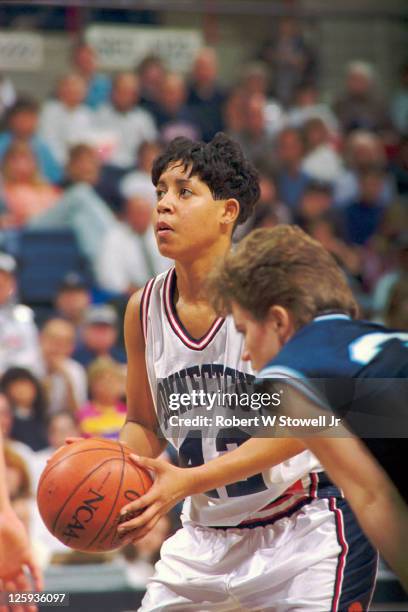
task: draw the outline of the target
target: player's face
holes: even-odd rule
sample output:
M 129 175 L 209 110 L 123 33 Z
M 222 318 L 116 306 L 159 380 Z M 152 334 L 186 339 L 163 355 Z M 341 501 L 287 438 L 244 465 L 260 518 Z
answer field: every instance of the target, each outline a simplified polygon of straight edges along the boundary
M 282 336 L 279 332 L 275 321 L 269 317 L 262 321 L 255 319 L 250 313 L 235 302 L 232 302 L 232 313 L 237 331 L 241 333 L 244 337 L 244 346 L 242 356 L 243 361 L 250 361 L 254 370 L 259 371 L 267 363 L 276 356 L 283 346 Z
M 161 176 L 156 188 L 157 194 L 157 205 L 154 212 L 153 221 L 157 243 L 161 254 L 176 260 L 187 260 L 211 250 L 220 238 L 227 225 L 223 223 L 225 208 L 225 200 L 214 200 L 209 187 L 196 176 L 189 177 L 189 171 L 184 169 L 183 165 L 176 163 L 168 167 Z

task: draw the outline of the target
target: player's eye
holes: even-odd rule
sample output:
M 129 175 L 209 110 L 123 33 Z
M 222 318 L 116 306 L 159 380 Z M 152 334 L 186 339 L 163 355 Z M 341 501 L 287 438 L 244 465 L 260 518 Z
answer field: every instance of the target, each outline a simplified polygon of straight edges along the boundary
M 158 201 L 161 200 L 164 195 L 165 192 L 161 189 L 157 189 L 156 192 L 157 199 Z
M 188 197 L 192 195 L 192 191 L 189 189 L 185 188 L 181 188 L 180 193 L 181 196 L 184 197 Z

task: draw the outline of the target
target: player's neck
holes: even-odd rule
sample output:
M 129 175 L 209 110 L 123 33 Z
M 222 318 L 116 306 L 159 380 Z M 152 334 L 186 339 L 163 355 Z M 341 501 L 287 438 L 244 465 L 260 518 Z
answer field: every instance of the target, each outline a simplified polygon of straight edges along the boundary
M 223 242 L 216 248 L 212 247 L 210 252 L 205 253 L 200 257 L 195 258 L 188 261 L 177 261 L 175 265 L 177 278 L 177 294 L 182 297 L 184 301 L 189 302 L 207 301 L 205 288 L 208 277 L 214 267 L 225 255 L 231 247 L 229 242 Z

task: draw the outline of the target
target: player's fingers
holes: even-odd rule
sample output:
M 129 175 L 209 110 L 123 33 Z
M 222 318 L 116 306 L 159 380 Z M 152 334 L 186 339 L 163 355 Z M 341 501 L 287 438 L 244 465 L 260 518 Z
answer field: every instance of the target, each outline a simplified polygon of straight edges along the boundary
M 0 612 L 8 612 L 8 606 L 4 605 L 2 605 L 5 600 L 3 599 L 5 596 L 5 592 L 4 581 L 0 579 L 0 595 L 1 599 L 0 604 Z
M 44 590 L 44 585 L 43 576 L 40 568 L 38 564 L 34 560 L 32 554 L 30 554 L 26 561 L 26 564 L 30 572 L 33 579 L 34 585 L 35 590 L 40 591 Z
M 27 576 L 22 572 L 15 578 L 15 584 L 17 592 L 31 591 L 33 590 L 32 586 L 31 581 L 28 576 Z M 28 604 L 21 607 L 24 612 L 37 612 L 38 608 L 35 604 Z
M 16 597 L 17 587 L 17 586 L 14 579 L 13 580 L 9 580 L 5 581 L 5 590 L 7 594 L 12 594 Z M 13 612 L 24 612 L 23 608 L 22 606 L 17 604 L 18 605 L 12 605 L 11 608 Z M 12 600 L 10 598 L 10 604 Z
M 120 514 L 122 520 L 128 514 L 132 514 L 138 512 L 151 505 L 157 501 L 157 494 L 154 485 L 148 492 L 137 499 L 122 507 Z
M 83 440 L 85 438 L 79 437 L 67 437 L 65 440 L 65 444 L 69 445 L 70 444 Z
M 136 517 L 126 522 L 119 525 L 118 528 L 119 535 L 125 534 L 129 531 L 140 528 L 149 522 L 159 509 L 159 504 L 154 504 L 146 509 L 146 510 Z
M 136 531 L 135 535 L 131 538 L 131 542 L 134 542 L 140 540 L 146 536 L 155 526 L 159 520 L 160 519 L 160 515 L 155 515 L 145 526 L 137 530 Z

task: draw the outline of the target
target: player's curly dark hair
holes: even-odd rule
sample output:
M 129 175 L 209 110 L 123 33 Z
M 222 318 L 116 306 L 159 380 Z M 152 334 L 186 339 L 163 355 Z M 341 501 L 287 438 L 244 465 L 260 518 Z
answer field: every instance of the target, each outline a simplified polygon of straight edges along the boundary
M 209 143 L 198 142 L 182 137 L 174 138 L 166 149 L 154 162 L 152 170 L 152 182 L 156 187 L 161 176 L 168 166 L 180 161 L 186 171 L 190 167 L 189 176 L 198 176 L 209 188 L 215 200 L 234 198 L 239 202 L 240 210 L 236 224 L 240 224 L 246 221 L 251 214 L 260 194 L 259 182 L 257 170 L 244 156 L 239 145 L 225 134 L 219 131 Z

